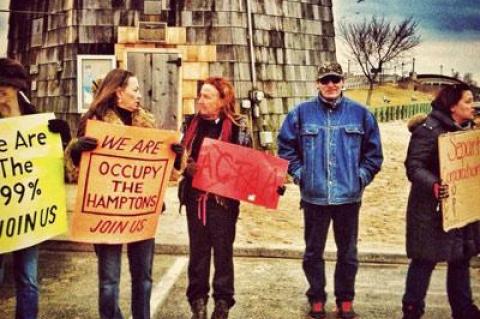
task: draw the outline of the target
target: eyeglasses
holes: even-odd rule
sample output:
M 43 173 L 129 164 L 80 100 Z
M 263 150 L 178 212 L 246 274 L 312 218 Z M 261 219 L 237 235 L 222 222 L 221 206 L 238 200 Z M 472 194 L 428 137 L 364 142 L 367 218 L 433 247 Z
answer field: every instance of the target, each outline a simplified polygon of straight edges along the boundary
M 338 84 L 342 79 L 341 77 L 333 75 L 329 75 L 331 76 L 326 76 L 318 80 L 322 85 L 326 85 L 330 83 L 331 81 L 334 84 Z

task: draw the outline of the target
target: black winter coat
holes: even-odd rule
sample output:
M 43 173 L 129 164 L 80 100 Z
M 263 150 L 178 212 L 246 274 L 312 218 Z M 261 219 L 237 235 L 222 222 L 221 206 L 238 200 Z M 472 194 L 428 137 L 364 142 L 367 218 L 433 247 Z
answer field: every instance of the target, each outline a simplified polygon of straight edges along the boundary
M 412 134 L 405 163 L 408 178 L 412 183 L 408 201 L 407 214 L 406 247 L 408 257 L 412 259 L 421 259 L 435 262 L 448 261 L 471 257 L 480 253 L 480 222 L 474 222 L 462 228 L 450 230 L 446 233 L 443 229 L 439 201 L 433 196 L 433 184 L 439 180 L 438 136 L 443 133 L 461 130 L 462 128 L 455 124 L 449 116 L 437 110 L 433 110 L 422 124 L 411 129 Z

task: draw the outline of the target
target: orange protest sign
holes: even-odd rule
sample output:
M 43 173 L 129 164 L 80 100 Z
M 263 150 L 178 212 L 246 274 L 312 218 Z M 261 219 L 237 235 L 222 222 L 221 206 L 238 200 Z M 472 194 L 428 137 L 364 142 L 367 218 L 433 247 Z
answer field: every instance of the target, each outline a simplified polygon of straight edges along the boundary
M 449 185 L 449 197 L 442 201 L 443 227 L 445 231 L 455 228 L 462 227 L 472 222 L 480 220 L 480 198 L 478 194 L 480 191 L 480 130 L 472 130 L 465 132 L 460 132 L 444 134 L 439 137 L 439 149 L 440 171 L 441 178 L 443 182 Z
M 89 120 L 87 124 L 86 135 L 97 139 L 99 144 L 94 151 L 82 153 L 75 211 L 72 217 L 71 234 L 72 240 L 85 242 L 100 243 L 126 243 L 154 237 L 159 214 L 161 210 L 165 191 L 173 166 L 175 155 L 169 146 L 179 140 L 179 133 L 171 131 L 108 124 L 103 122 Z
M 287 172 L 288 161 L 253 149 L 208 138 L 204 138 L 197 162 L 198 166 L 198 170 L 194 177 L 192 184 L 195 188 L 208 192 L 234 199 L 246 201 L 253 204 L 263 206 L 274 209 L 277 207 L 279 196 L 277 193 L 277 188 L 284 184 Z

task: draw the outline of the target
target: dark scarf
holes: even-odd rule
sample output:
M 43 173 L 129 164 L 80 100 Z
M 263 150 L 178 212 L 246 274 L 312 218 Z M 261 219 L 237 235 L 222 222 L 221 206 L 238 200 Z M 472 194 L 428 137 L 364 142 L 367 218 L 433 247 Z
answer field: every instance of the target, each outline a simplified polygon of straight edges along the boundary
M 202 119 L 200 115 L 196 114 L 192 120 L 185 134 L 182 144 L 187 151 L 191 151 L 193 142 L 198 130 L 199 124 Z M 197 213 L 198 217 L 202 222 L 204 226 L 206 225 L 207 203 L 209 197 L 209 193 L 201 193 L 198 198 Z M 219 139 L 220 141 L 229 142 L 231 138 L 233 125 L 232 121 L 229 117 L 224 117 L 220 134 Z M 217 202 L 218 203 L 223 206 L 226 206 L 225 200 L 215 195 L 214 197 Z
M 191 150 L 192 143 L 194 138 L 197 133 L 198 126 L 201 119 L 201 116 L 197 113 L 192 120 L 185 134 L 182 144 L 187 150 Z M 231 138 L 232 134 L 233 122 L 228 116 L 223 119 L 222 127 L 219 139 L 220 141 L 229 142 Z

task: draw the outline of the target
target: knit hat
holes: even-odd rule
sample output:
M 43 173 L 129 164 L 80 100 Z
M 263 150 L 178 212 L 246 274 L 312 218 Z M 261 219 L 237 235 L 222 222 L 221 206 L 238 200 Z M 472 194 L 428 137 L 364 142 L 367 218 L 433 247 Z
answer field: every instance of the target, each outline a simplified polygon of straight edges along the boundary
M 27 73 L 25 69 L 18 61 L 8 58 L 0 58 L 0 86 L 11 86 L 16 88 L 20 90 L 24 90 L 27 89 L 28 77 Z

